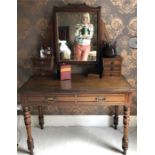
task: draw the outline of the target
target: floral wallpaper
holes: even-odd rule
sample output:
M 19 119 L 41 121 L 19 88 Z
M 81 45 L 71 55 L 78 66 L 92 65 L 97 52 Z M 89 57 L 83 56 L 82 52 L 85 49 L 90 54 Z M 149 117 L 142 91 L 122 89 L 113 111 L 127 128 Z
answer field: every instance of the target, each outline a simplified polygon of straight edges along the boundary
M 18 84 L 18 88 L 33 74 L 32 69 L 32 65 L 31 58 L 39 55 L 39 50 L 42 42 L 51 37 L 51 35 L 49 32 L 49 27 L 51 23 L 52 11 L 54 6 L 63 6 L 69 3 L 85 3 L 91 6 L 101 6 L 101 18 L 104 22 L 108 33 L 110 41 L 117 41 L 117 53 L 123 57 L 122 73 L 126 78 L 133 88 L 137 88 L 137 49 L 131 49 L 128 44 L 129 39 L 134 36 L 137 36 L 137 0 L 127 0 L 129 1 L 121 0 L 17 0 L 17 42 L 18 40 L 17 49 L 17 64 L 18 78 L 17 80 Z M 113 109 L 109 109 L 105 107 L 100 107 L 96 108 L 92 107 L 82 107 L 84 108 L 75 107 L 67 108 L 65 107 L 61 109 L 57 107 L 45 107 L 45 113 L 60 114 L 66 113 L 69 114 L 112 114 Z M 131 109 L 131 114 L 136 115 L 137 111 L 137 107 L 136 92 L 134 95 L 134 103 Z M 35 114 L 37 109 L 35 107 L 31 112 Z M 47 44 L 52 44 L 48 42 Z

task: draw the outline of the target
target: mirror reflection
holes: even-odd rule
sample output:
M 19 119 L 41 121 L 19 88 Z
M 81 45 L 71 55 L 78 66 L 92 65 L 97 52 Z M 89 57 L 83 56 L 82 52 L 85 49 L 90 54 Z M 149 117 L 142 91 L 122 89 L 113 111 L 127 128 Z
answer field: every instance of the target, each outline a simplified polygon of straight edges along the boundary
M 97 49 L 97 14 L 93 13 L 85 12 L 76 13 L 78 12 L 58 12 L 57 15 L 58 34 L 59 52 L 59 57 L 60 61 L 66 60 L 75 61 L 96 61 Z

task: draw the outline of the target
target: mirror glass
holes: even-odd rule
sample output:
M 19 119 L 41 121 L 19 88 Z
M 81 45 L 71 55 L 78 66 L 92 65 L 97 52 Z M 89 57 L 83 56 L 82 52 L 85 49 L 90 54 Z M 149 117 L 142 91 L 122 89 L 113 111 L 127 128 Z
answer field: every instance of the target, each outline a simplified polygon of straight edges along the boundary
M 56 13 L 57 31 L 57 41 L 58 49 L 57 54 L 59 61 L 96 61 L 97 59 L 97 13 L 93 12 L 58 12 Z

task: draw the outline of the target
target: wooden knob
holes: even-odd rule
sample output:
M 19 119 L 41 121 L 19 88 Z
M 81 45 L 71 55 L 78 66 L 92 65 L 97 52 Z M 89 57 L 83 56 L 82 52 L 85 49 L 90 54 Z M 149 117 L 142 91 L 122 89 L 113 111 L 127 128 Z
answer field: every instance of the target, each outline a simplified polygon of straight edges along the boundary
M 110 69 L 112 72 L 113 68 L 113 67 L 111 67 Z
M 55 100 L 56 102 L 56 97 L 51 97 L 47 98 L 47 101 L 50 102 L 54 103 Z

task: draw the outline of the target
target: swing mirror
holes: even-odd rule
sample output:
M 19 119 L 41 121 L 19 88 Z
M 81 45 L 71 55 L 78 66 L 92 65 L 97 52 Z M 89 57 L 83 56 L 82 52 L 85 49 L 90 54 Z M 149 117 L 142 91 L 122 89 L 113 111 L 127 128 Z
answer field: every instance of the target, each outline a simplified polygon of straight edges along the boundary
M 54 25 L 55 37 L 55 41 L 56 59 L 58 63 L 61 63 L 66 62 L 71 64 L 80 63 L 93 64 L 98 62 L 99 54 L 100 46 L 99 48 L 100 40 L 100 28 L 99 30 L 100 23 L 99 25 L 100 19 L 100 7 L 91 7 L 84 5 L 67 5 L 69 6 L 61 7 L 54 7 Z

